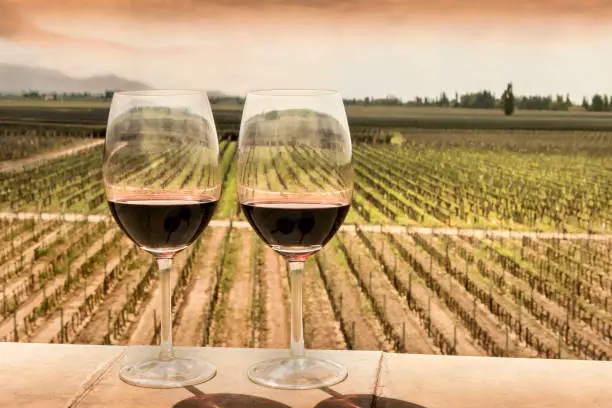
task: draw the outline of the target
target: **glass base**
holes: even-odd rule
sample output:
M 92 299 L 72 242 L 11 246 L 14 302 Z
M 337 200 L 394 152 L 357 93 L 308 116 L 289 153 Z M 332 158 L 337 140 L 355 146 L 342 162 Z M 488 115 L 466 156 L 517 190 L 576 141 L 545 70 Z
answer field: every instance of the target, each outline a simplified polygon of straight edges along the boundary
M 119 373 L 120 379 L 129 384 L 149 388 L 175 388 L 202 383 L 207 381 L 214 377 L 216 373 L 216 368 L 211 364 L 201 360 L 186 358 L 176 358 L 171 360 L 165 361 L 155 359 L 142 361 L 126 365 L 122 367 Z
M 303 357 L 288 357 L 259 362 L 251 366 L 248 370 L 248 378 L 255 383 L 265 386 L 273 388 L 293 390 L 301 390 L 318 388 L 332 386 L 344 380 L 347 376 L 347 370 L 343 366 L 331 361 L 313 358 Z

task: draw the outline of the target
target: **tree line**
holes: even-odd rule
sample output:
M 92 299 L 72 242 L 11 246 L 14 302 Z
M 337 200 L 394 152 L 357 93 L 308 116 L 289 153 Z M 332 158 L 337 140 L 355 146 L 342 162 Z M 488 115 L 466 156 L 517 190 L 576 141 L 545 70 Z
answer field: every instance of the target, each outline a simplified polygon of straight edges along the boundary
M 442 92 L 438 97 L 417 97 L 411 100 L 403 100 L 393 95 L 389 95 L 383 98 L 366 97 L 362 99 L 355 98 L 345 99 L 345 103 L 349 105 L 380 106 L 436 107 L 479 109 L 502 109 L 506 115 L 511 115 L 515 109 L 528 110 L 542 110 L 565 111 L 575 107 L 581 107 L 587 111 L 601 112 L 612 111 L 612 97 L 604 94 L 595 94 L 589 100 L 585 97 L 580 105 L 574 103 L 570 98 L 569 94 L 545 95 L 531 95 L 515 96 L 512 83 L 508 83 L 500 97 L 496 97 L 495 93 L 489 90 L 460 94 L 456 93 L 450 97 L 446 92 Z
M 596 94 L 589 98 L 584 97 L 580 104 L 574 103 L 570 98 L 569 94 L 545 95 L 531 95 L 515 96 L 513 90 L 512 83 L 508 83 L 500 97 L 496 97 L 495 93 L 489 90 L 483 90 L 461 94 L 455 93 L 450 96 L 444 91 L 437 97 L 417 97 L 411 100 L 403 100 L 393 95 L 388 95 L 383 98 L 368 97 L 343 99 L 346 105 L 377 106 L 437 107 L 477 109 L 502 109 L 506 115 L 511 115 L 516 109 L 525 110 L 541 110 L 564 111 L 581 107 L 586 111 L 599 112 L 612 112 L 612 95 Z M 35 91 L 26 91 L 17 96 L 28 99 L 77 100 L 87 100 L 96 99 L 111 100 L 115 91 L 108 90 L 102 93 L 79 92 L 70 92 L 60 93 L 56 92 L 46 93 Z M 228 96 L 210 96 L 210 104 L 244 104 L 244 97 L 226 95 Z M 16 96 L 0 93 L 0 97 Z
M 119 92 L 119 90 L 107 90 L 101 93 L 89 92 L 42 92 L 34 90 L 30 90 L 19 93 L 4 93 L 0 92 L 0 99 L 9 99 L 18 98 L 40 100 L 101 100 L 110 101 L 112 98 L 115 92 Z M 225 95 L 221 96 L 217 96 L 209 95 L 209 100 L 211 104 L 244 104 L 245 98 L 240 96 Z

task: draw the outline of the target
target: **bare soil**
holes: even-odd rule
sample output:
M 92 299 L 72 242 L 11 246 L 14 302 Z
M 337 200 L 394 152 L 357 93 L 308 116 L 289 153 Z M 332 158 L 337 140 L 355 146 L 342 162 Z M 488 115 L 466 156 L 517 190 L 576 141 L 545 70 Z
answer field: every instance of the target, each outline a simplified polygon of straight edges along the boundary
M 223 285 L 224 289 L 219 294 L 219 305 L 216 312 L 212 333 L 213 345 L 221 347 L 248 347 L 251 340 L 252 330 L 252 325 L 250 312 L 252 303 L 252 274 L 253 270 L 251 249 L 254 235 L 251 230 L 241 231 L 237 230 L 232 238 L 238 240 L 239 251 L 235 251 L 230 255 L 235 257 L 235 264 L 230 268 L 224 268 L 225 281 Z
M 509 273 L 504 273 L 501 265 L 493 262 L 483 257 L 483 261 L 488 269 L 492 270 L 499 274 L 503 274 L 508 288 L 515 287 L 522 289 L 525 293 L 533 293 L 533 298 L 534 302 L 540 305 L 546 310 L 550 312 L 551 316 L 562 320 L 566 320 L 567 312 L 565 309 L 535 290 L 531 292 L 529 283 L 518 278 Z M 558 334 L 546 327 L 526 310 L 524 310 L 521 316 L 523 324 L 527 327 L 542 340 L 552 347 L 558 347 Z M 590 334 L 589 340 L 608 353 L 612 350 L 607 342 L 603 340 L 585 324 L 579 324 L 579 321 L 570 319 L 569 324 L 572 329 L 580 333 Z M 567 358 L 578 359 L 579 357 L 573 352 L 563 343 L 561 347 L 562 357 Z M 518 310 L 518 304 L 508 295 L 498 297 L 503 299 L 504 304 L 512 305 L 513 310 Z M 474 251 L 475 248 L 463 240 L 457 240 L 457 243 L 469 250 Z M 499 302 L 501 299 L 495 298 Z
M 28 316 L 32 311 L 36 307 L 44 300 L 44 293 L 52 293 L 59 287 L 64 285 L 69 275 L 65 274 L 57 277 L 46 285 L 45 291 L 38 291 L 35 295 L 30 297 L 25 303 L 20 306 L 16 313 L 16 318 L 17 322 L 23 322 L 24 317 Z M 77 273 L 78 269 L 94 254 L 102 248 L 103 242 L 110 242 L 115 235 L 120 231 L 116 228 L 108 231 L 88 248 L 85 252 L 71 263 L 70 274 Z M 12 321 L 7 320 L 0 325 L 0 336 L 3 336 L 12 329 Z M 33 322 L 32 328 L 36 327 L 38 322 Z M 43 319 L 42 315 L 38 320 Z
M 361 291 L 357 281 L 351 273 L 339 249 L 334 246 L 336 240 L 332 240 L 320 254 L 322 260 L 325 266 L 321 271 L 330 286 L 334 304 L 340 310 L 345 329 L 351 338 L 353 349 L 366 350 L 375 350 L 392 351 L 391 343 L 386 338 L 380 324 L 377 320 L 366 297 Z M 354 337 L 352 334 L 354 326 Z
M 262 249 L 264 258 L 264 265 L 262 269 L 262 281 L 265 283 L 261 292 L 264 303 L 264 318 L 262 334 L 264 338 L 261 343 L 261 347 L 272 348 L 287 348 L 290 344 L 290 300 L 288 282 L 285 261 L 271 249 L 265 245 L 262 245 Z
M 115 317 L 113 312 L 122 309 L 128 299 L 128 292 L 136 286 L 151 264 L 154 260 L 151 256 L 143 251 L 139 251 L 141 252 L 130 262 L 134 262 L 138 264 L 137 268 L 128 270 L 122 278 L 112 289 L 106 298 L 79 332 L 75 338 L 70 340 L 72 343 L 81 344 L 103 344 L 103 338 L 107 331 L 109 322 L 108 317 L 109 311 L 111 315 L 111 320 Z
M 476 323 L 485 330 L 499 347 L 505 346 L 506 339 L 504 328 L 497 318 L 476 298 Z M 475 296 L 468 292 L 460 282 L 454 280 L 451 293 L 453 297 L 464 310 L 469 311 L 473 311 Z M 430 256 L 424 250 L 419 247 L 411 236 L 406 236 L 402 241 L 406 249 L 410 250 L 418 261 L 423 265 L 429 268 L 430 260 Z M 531 348 L 524 347 L 516 342 L 509 349 L 510 355 L 517 357 L 535 357 L 535 352 Z M 432 266 L 433 268 L 432 273 L 439 278 L 436 279 L 448 280 L 448 275 L 441 265 L 434 261 Z M 434 235 L 427 237 L 428 240 L 435 239 Z M 472 265 L 472 271 L 476 270 L 476 267 Z
M 427 310 L 428 304 L 430 313 L 431 325 L 441 331 L 449 341 L 453 341 L 456 333 L 456 349 L 458 355 L 471 356 L 482 356 L 487 354 L 479 345 L 475 344 L 469 333 L 469 329 L 462 324 L 448 308 L 441 299 L 432 294 L 431 290 L 427 288 L 426 284 L 420 279 L 410 265 L 399 256 L 392 251 L 392 244 L 386 241 L 383 246 L 378 244 L 382 238 L 380 234 L 372 233 L 366 233 L 369 239 L 378 245 L 380 252 L 384 254 L 384 258 L 387 264 L 394 267 L 397 279 L 403 283 L 405 287 L 411 286 L 411 296 L 421 309 Z M 444 282 L 448 281 L 443 279 Z
M 105 278 L 105 270 L 111 270 L 117 266 L 121 261 L 119 257 L 119 251 L 114 251 L 112 247 L 106 265 L 99 266 L 92 276 L 91 276 L 69 295 L 62 304 L 63 316 L 64 322 L 70 321 L 74 313 L 76 313 L 88 295 L 92 294 L 103 282 Z M 61 324 L 60 310 L 56 310 L 46 321 L 38 326 L 35 332 L 31 337 L 30 342 L 49 342 L 56 334 L 60 332 Z M 128 246 L 132 243 L 129 238 L 125 237 L 119 241 L 118 245 Z
M 131 316 L 132 323 L 120 342 L 120 344 L 139 345 L 150 345 L 154 343 L 154 337 L 156 324 L 160 325 L 162 313 L 161 312 L 161 289 L 159 285 L 159 276 L 157 273 L 156 281 L 152 286 L 150 290 L 151 295 L 146 304 L 141 307 L 140 312 L 137 316 Z M 177 254 L 174 259 L 170 275 L 171 287 L 171 291 L 175 288 L 179 278 L 179 273 L 186 260 L 186 259 L 192 248 L 192 246 L 186 250 Z
M 406 352 L 417 354 L 437 354 L 439 351 L 420 324 L 418 320 L 409 309 L 405 300 L 400 296 L 386 276 L 379 262 L 371 258 L 369 251 L 355 235 L 346 234 L 340 237 L 351 253 L 354 262 L 358 262 L 357 266 L 360 280 L 366 286 L 367 290 L 375 300 L 376 304 L 383 310 L 385 320 L 392 326 L 394 331 L 399 338 L 406 337 L 405 346 Z M 369 272 L 373 274 L 370 282 Z
M 303 298 L 304 330 L 305 344 L 306 348 L 311 349 L 343 350 L 348 348 L 340 328 L 340 324 L 335 318 L 331 303 L 324 286 L 320 271 L 314 259 L 311 259 L 306 262 L 303 278 Z
M 83 142 L 74 141 L 78 144 L 75 146 L 58 150 L 50 151 L 25 158 L 24 159 L 4 161 L 0 162 L 0 173 L 4 172 L 19 171 L 23 170 L 27 167 L 41 164 L 42 162 L 50 160 L 75 153 L 82 150 L 95 146 L 101 145 L 105 142 L 102 140 L 96 140 L 92 141 L 89 139 L 83 139 Z
M 173 330 L 173 337 L 175 345 L 188 346 L 202 346 L 205 320 L 210 313 L 209 308 L 213 290 L 216 283 L 216 270 L 220 256 L 220 251 L 227 228 L 211 228 L 205 236 L 194 262 L 194 279 L 189 288 L 181 310 L 177 312 L 177 318 Z

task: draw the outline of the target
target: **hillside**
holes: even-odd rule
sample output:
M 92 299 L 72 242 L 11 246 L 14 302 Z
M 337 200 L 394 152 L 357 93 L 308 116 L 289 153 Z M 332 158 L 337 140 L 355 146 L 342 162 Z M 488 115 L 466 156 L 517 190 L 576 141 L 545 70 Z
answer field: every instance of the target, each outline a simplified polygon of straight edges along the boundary
M 5 93 L 19 93 L 23 91 L 35 90 L 43 93 L 50 92 L 83 92 L 100 93 L 106 90 L 128 90 L 147 89 L 152 87 L 141 82 L 127 79 L 112 75 L 96 76 L 85 78 L 75 78 L 64 74 L 58 71 L 42 68 L 21 65 L 3 64 L 0 63 L 0 92 Z

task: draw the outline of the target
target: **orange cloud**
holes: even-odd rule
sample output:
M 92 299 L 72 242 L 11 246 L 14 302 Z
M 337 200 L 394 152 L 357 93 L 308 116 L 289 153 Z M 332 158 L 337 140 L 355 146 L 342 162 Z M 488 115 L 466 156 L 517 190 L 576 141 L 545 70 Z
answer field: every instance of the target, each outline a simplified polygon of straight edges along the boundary
M 138 51 L 128 45 L 103 40 L 76 38 L 46 31 L 36 22 L 51 19 L 68 23 L 75 20 L 126 21 L 151 22 L 173 24 L 184 21 L 205 21 L 210 24 L 232 21 L 246 26 L 272 22 L 301 23 L 323 23 L 328 25 L 359 24 L 401 24 L 405 26 L 463 23 L 477 27 L 509 26 L 528 19 L 530 24 L 558 20 L 570 20 L 594 22 L 612 20 L 612 1 L 608 0 L 444 0 L 270 0 L 0 0 L 0 38 L 6 38 L 16 41 L 72 46 L 92 46 L 117 50 Z M 91 30 L 104 30 L 104 25 L 100 24 Z
M 186 51 L 180 48 L 164 49 L 153 49 L 141 48 L 118 42 L 95 38 L 80 38 L 45 30 L 36 24 L 36 20 L 41 17 L 61 18 L 65 19 L 72 18 L 82 18 L 87 17 L 88 9 L 81 6 L 68 14 L 75 2 L 67 1 L 58 3 L 53 8 L 46 3 L 36 4 L 36 1 L 26 2 L 11 0 L 0 0 L 0 37 L 16 42 L 23 43 L 38 44 L 48 46 L 82 48 L 93 48 L 100 50 L 124 51 L 134 53 L 139 53 L 151 51 L 162 51 L 168 54 L 176 54 Z
M 451 19 L 491 18 L 497 20 L 504 20 L 520 18 L 536 18 L 544 20 L 559 18 L 596 19 L 607 19 L 612 17 L 612 2 L 605 0 L 477 0 L 466 1 L 460 0 L 291 0 L 95 0 L 19 0 L 20 6 L 30 15 L 39 13 L 58 15 L 103 15 L 124 18 L 145 20 L 149 19 L 160 20 L 191 19 L 206 18 L 210 19 L 240 17 L 252 17 L 254 23 L 259 19 L 277 19 L 284 14 L 292 14 L 306 16 L 315 15 L 321 18 L 337 19 L 336 23 L 343 23 L 342 17 L 361 21 L 374 20 L 381 22 L 386 19 L 407 20 L 424 17 Z

